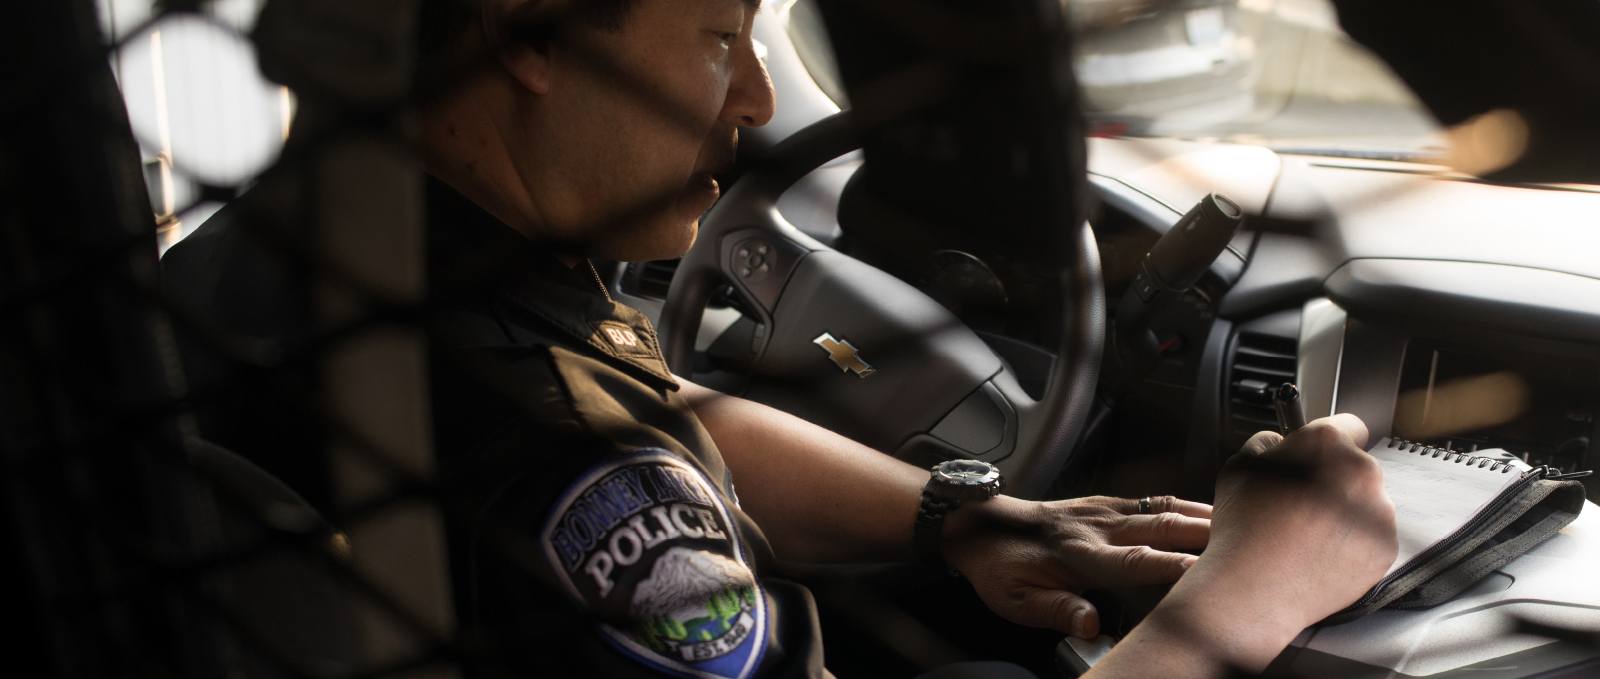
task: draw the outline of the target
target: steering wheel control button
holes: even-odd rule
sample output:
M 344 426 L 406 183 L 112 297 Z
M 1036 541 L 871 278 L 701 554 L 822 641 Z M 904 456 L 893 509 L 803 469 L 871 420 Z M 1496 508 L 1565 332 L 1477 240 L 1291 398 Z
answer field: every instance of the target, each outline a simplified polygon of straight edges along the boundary
M 738 246 L 733 254 L 733 266 L 742 278 L 759 280 L 766 273 L 770 271 L 768 253 L 771 252 L 771 247 L 758 239 L 751 239 Z
M 775 236 L 751 230 L 731 235 L 723 246 L 724 270 L 753 300 L 769 311 L 774 308 L 783 286 L 798 262 L 808 252 L 804 247 Z
M 853 373 L 859 378 L 864 379 L 877 371 L 861 357 L 858 349 L 847 340 L 835 338 L 830 332 L 825 332 L 813 339 L 813 343 L 827 353 L 827 356 L 841 372 Z
M 764 323 L 757 322 L 753 331 L 750 350 L 752 354 L 760 354 L 766 342 L 768 334 L 768 326 Z

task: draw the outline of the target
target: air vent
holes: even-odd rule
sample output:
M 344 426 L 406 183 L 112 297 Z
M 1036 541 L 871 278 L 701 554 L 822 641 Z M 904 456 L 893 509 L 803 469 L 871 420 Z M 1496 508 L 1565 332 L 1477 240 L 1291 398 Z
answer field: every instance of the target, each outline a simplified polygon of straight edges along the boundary
M 666 300 L 671 280 L 679 264 L 679 259 L 632 263 L 628 264 L 621 281 L 621 288 L 624 293 L 638 297 L 660 300 Z
M 1262 430 L 1276 430 L 1277 422 L 1272 403 L 1272 390 L 1282 383 L 1295 381 L 1297 339 L 1246 331 L 1237 336 L 1228 383 L 1228 397 L 1229 429 L 1227 439 L 1227 450 L 1236 450 L 1253 434 Z

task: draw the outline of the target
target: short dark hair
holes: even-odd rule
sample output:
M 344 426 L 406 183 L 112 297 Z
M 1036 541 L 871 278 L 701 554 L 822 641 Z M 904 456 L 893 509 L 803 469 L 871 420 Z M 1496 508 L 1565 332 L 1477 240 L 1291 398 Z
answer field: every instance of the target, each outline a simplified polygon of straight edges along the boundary
M 483 0 L 421 0 L 417 26 L 417 55 L 421 64 L 433 63 L 446 53 L 450 44 L 477 20 Z M 572 0 L 571 20 L 613 30 L 621 27 L 636 0 Z

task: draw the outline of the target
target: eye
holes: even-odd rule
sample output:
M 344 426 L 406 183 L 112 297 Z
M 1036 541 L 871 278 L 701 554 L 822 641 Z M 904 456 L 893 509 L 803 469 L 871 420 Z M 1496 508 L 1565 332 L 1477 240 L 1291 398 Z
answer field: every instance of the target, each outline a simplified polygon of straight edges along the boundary
M 713 33 L 725 47 L 730 46 L 737 41 L 739 34 L 738 32 L 724 32 L 719 31 Z

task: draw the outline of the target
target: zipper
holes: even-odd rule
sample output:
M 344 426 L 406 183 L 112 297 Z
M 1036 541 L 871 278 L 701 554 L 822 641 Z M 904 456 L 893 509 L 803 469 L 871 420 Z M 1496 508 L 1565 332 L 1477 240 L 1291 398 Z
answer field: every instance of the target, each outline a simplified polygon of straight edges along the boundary
M 1484 509 L 1479 511 L 1469 522 L 1445 538 L 1437 542 L 1411 559 L 1408 565 L 1383 578 L 1360 599 L 1346 608 L 1347 611 L 1364 607 L 1374 599 L 1391 583 L 1415 570 L 1414 566 L 1426 563 L 1461 537 L 1474 533 L 1495 516 L 1499 508 L 1534 482 L 1540 480 L 1561 480 L 1585 477 L 1591 475 L 1593 471 L 1579 471 L 1564 473 L 1546 464 L 1522 472 L 1517 482 L 1501 491 Z
M 590 259 L 585 258 L 585 262 L 594 281 L 608 303 L 615 303 L 597 270 Z

